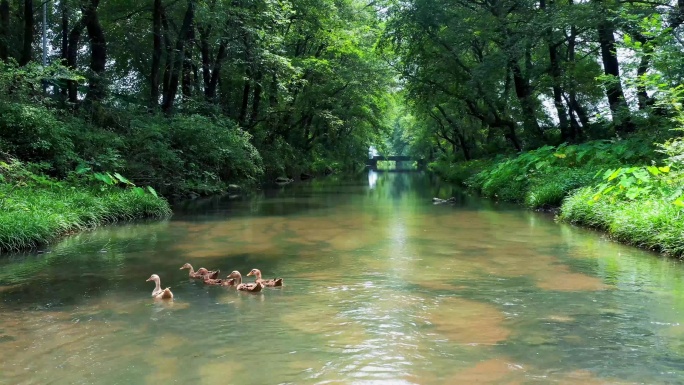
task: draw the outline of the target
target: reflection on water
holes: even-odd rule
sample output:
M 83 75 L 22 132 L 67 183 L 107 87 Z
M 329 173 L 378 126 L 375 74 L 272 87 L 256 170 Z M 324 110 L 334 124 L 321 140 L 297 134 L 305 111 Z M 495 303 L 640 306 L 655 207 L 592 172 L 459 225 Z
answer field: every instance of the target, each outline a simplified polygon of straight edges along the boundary
M 684 375 L 684 326 L 679 324 L 684 312 L 684 285 L 680 263 L 607 241 L 598 234 L 554 223 L 549 217 L 474 198 L 421 173 L 370 173 L 352 181 L 326 179 L 290 185 L 239 201 L 217 198 L 184 203 L 170 221 L 111 227 L 71 237 L 39 254 L 16 254 L 0 260 L 0 383 L 73 384 L 108 383 L 300 383 L 381 383 L 406 384 L 483 383 L 488 384 L 547 383 L 679 383 Z M 286 286 L 254 295 L 219 287 L 207 287 L 177 269 L 184 263 L 229 271 L 261 268 L 265 278 L 284 277 Z M 147 277 L 154 272 L 174 291 L 174 303 L 152 301 Z M 455 196 L 458 204 L 434 206 L 430 198 Z

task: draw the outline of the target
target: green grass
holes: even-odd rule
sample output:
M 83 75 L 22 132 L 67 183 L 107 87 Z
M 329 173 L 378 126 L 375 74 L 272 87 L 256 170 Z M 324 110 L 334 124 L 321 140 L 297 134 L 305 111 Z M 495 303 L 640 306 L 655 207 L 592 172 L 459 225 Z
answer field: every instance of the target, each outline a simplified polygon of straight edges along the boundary
M 52 241 L 59 237 L 72 232 L 90 229 L 103 225 L 121 221 L 145 218 L 161 218 L 169 216 L 171 212 L 168 203 L 162 198 L 158 198 L 149 193 L 139 194 L 131 189 L 107 188 L 102 191 L 96 188 L 70 187 L 60 184 L 45 188 L 36 186 L 18 187 L 0 183 L 0 251 L 13 251 L 34 248 Z
M 648 196 L 632 200 L 614 200 L 603 198 L 594 202 L 595 188 L 588 187 L 579 190 L 567 198 L 561 207 L 561 212 L 559 219 L 572 223 L 604 230 L 613 238 L 621 242 L 660 252 L 672 256 L 680 258 L 684 257 L 684 209 L 672 203 L 672 199 L 662 196 Z

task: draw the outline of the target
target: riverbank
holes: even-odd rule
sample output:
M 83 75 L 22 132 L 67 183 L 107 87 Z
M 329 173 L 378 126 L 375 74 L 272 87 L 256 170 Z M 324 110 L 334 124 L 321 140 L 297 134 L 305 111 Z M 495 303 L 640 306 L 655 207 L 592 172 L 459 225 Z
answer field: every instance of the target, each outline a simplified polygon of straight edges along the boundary
M 30 171 L 18 162 L 8 163 L 0 161 L 0 252 L 13 251 L 36 248 L 67 234 L 121 221 L 149 218 L 164 218 L 170 216 L 171 212 L 168 202 L 163 198 L 157 196 L 154 190 L 146 190 L 130 186 L 123 188 L 103 183 L 95 184 L 83 177 L 59 181 Z
M 447 180 L 461 184 L 485 197 L 522 204 L 533 210 L 556 211 L 558 220 L 606 231 L 611 238 L 624 243 L 663 253 L 676 258 L 684 258 L 684 223 L 681 219 L 684 214 L 682 195 L 682 175 L 676 167 L 676 163 L 655 151 L 655 147 L 645 137 L 618 141 L 593 141 L 578 145 L 547 146 L 512 157 L 500 157 L 495 159 L 466 162 L 449 165 L 433 164 L 431 169 Z

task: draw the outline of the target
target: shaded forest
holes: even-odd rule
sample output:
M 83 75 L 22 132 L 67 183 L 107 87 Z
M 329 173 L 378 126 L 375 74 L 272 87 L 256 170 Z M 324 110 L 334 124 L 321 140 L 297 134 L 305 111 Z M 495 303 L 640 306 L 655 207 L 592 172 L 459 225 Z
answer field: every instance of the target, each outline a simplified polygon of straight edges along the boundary
M 352 0 L 273 1 L 267 0 L 156 0 L 142 3 L 123 0 L 57 0 L 44 3 L 28 0 L 1 0 L 0 5 L 0 58 L 3 62 L 0 77 L 0 148 L 13 156 L 41 166 L 48 173 L 62 178 L 77 168 L 118 172 L 133 180 L 150 184 L 165 193 L 192 191 L 206 193 L 222 190 L 228 182 L 255 183 L 268 177 L 353 169 L 365 160 L 369 143 L 380 141 L 387 131 L 385 112 L 392 101 L 389 94 L 395 78 L 374 48 L 381 31 L 378 5 Z

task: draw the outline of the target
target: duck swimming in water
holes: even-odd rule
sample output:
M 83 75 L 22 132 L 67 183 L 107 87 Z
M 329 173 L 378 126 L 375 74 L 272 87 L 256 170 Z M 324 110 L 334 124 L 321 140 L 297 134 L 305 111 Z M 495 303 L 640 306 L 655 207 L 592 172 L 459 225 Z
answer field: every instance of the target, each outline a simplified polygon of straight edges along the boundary
M 208 276 L 208 278 L 213 279 L 217 279 L 220 272 L 220 270 L 213 271 L 209 271 L 209 270 L 203 267 L 200 268 L 195 272 L 193 268 L 189 263 L 185 263 L 180 269 L 181 270 L 185 269 L 189 269 L 189 277 L 192 278 L 202 279 Z
M 233 278 L 237 290 L 241 291 L 254 292 L 259 292 L 264 288 L 263 284 L 259 282 L 251 283 L 242 283 L 242 278 L 241 274 L 237 271 L 233 271 L 227 278 Z
M 153 291 L 151 296 L 156 299 L 166 299 L 173 300 L 173 294 L 170 290 L 170 288 L 161 289 L 159 275 L 153 274 L 145 281 L 151 281 L 155 282 L 155 288 Z
M 255 282 L 260 282 L 263 286 L 268 287 L 278 287 L 283 286 L 283 280 L 282 278 L 270 279 L 266 280 L 262 279 L 261 273 L 259 269 L 253 269 L 246 275 L 249 276 L 254 276 L 256 277 Z

